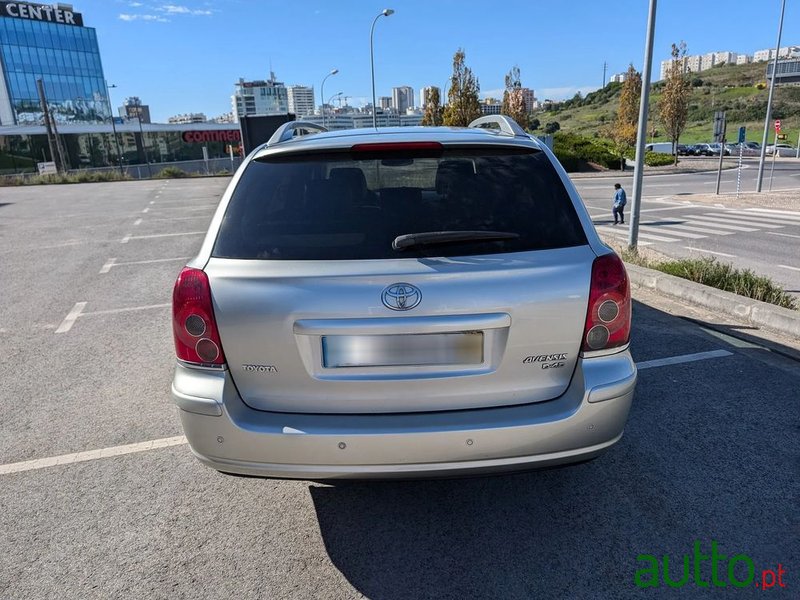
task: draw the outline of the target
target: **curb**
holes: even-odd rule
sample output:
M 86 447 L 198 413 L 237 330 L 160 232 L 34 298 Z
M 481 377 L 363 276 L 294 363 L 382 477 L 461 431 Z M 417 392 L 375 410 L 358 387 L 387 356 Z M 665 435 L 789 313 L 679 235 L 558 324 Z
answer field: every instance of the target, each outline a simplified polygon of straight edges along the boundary
M 566 172 L 571 179 L 583 180 L 581 179 L 614 178 L 632 176 L 634 173 L 634 169 L 626 170 L 624 171 L 616 171 L 576 172 Z M 661 171 L 645 169 L 644 175 L 674 175 L 689 174 L 712 173 L 716 173 L 718 169 L 708 169 L 696 170 L 687 168 L 668 171 Z M 735 169 L 737 165 L 723 166 L 723 171 Z
M 631 285 L 635 288 L 648 288 L 672 297 L 698 305 L 702 307 L 742 319 L 753 325 L 796 339 L 800 337 L 800 312 L 780 307 L 707 286 L 658 271 L 631 264 L 625 263 Z

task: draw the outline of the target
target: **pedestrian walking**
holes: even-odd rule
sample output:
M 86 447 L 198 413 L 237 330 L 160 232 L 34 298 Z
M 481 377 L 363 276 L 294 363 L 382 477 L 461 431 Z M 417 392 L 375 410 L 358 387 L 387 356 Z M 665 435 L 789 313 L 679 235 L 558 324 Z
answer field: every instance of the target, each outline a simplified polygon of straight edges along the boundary
M 616 191 L 615 193 L 612 212 L 614 219 L 614 225 L 619 223 L 624 225 L 624 208 L 627 202 L 626 193 L 619 183 L 615 183 L 614 187 Z

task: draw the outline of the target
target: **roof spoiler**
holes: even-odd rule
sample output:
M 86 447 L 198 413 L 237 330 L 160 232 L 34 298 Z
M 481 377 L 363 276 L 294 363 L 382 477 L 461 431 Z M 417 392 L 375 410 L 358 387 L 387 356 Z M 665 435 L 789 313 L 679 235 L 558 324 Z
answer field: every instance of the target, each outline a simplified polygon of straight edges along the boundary
M 519 124 L 511 118 L 505 115 L 486 115 L 471 122 L 467 128 L 499 129 L 501 133 L 508 135 L 529 137 Z
M 327 132 L 328 129 L 320 125 L 314 123 L 301 121 L 291 121 L 281 125 L 267 142 L 267 146 L 270 146 L 287 141 L 296 137 L 318 133 Z

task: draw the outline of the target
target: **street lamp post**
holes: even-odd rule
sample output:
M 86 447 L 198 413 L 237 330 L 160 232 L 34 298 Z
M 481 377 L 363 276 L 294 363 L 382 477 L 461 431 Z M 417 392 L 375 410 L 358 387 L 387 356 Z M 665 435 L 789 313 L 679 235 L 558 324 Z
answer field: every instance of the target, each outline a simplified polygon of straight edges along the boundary
M 778 31 L 776 47 L 768 96 L 767 105 L 759 163 L 756 189 L 757 193 L 762 191 L 762 182 L 764 169 L 766 146 L 767 145 L 773 98 L 777 72 L 778 61 L 786 1 L 782 0 Z M 777 139 L 775 145 L 777 148 Z
M 325 127 L 325 114 L 324 91 L 324 84 L 327 79 L 328 78 L 338 73 L 339 71 L 336 67 L 329 72 L 322 81 L 320 93 L 321 106 L 322 120 L 322 126 Z
M 328 98 L 328 100 L 326 104 L 329 106 L 332 106 L 332 102 L 335 98 L 340 97 L 344 94 L 341 91 L 337 93 Z
M 373 40 L 375 24 L 382 15 L 387 17 L 391 15 L 395 12 L 393 9 L 385 9 L 376 16 L 372 23 L 370 35 L 370 53 L 371 69 L 372 91 L 372 101 L 373 127 L 377 129 L 376 104 L 375 82 L 374 67 L 374 59 Z
M 110 91 L 108 94 L 109 106 L 111 117 L 112 128 L 116 149 L 117 151 L 118 165 L 120 172 L 120 174 L 124 174 L 122 163 L 122 159 L 119 142 L 113 112 L 113 105 L 111 101 Z M 108 85 L 107 83 L 107 87 L 109 90 L 117 87 L 116 84 Z

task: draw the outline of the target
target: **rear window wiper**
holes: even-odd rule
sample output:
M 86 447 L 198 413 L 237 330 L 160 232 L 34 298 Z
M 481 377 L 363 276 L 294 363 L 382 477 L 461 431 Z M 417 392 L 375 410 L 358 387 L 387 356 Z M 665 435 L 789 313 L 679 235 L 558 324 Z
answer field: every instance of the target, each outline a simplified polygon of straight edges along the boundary
M 492 241 L 516 239 L 521 236 L 517 233 L 497 231 L 475 230 L 454 230 L 452 231 L 437 231 L 413 233 L 400 235 L 395 238 L 392 244 L 393 249 L 398 250 L 402 250 L 417 246 L 439 244 L 457 243 L 467 241 Z

